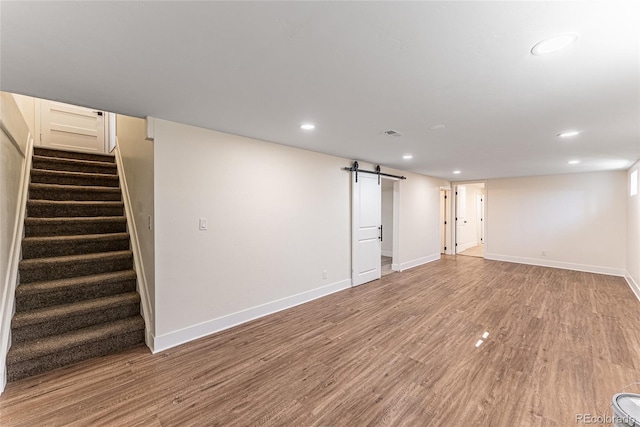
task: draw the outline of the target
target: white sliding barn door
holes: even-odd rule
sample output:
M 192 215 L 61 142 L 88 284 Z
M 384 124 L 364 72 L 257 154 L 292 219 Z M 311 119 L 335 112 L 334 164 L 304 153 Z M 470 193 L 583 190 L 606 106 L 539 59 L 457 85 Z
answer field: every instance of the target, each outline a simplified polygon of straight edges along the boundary
M 352 286 L 356 286 L 381 278 L 381 186 L 378 182 L 378 175 L 352 172 Z
M 68 150 L 101 153 L 105 153 L 105 113 L 87 108 L 52 101 L 40 100 L 40 118 L 41 142 L 43 146 Z

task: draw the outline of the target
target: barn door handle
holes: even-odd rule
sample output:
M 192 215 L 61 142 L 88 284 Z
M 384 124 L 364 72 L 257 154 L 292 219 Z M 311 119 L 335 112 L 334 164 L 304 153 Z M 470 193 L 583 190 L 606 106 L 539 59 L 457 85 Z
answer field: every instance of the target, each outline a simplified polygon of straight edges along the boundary
M 382 225 L 378 227 L 380 233 L 379 236 L 379 240 L 382 241 L 383 239 L 383 227 Z

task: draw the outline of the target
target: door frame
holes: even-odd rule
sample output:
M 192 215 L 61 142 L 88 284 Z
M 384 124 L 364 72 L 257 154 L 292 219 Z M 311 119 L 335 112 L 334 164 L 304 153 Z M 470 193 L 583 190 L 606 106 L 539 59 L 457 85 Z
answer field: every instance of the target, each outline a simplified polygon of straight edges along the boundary
M 401 179 L 390 177 L 379 177 L 382 179 L 393 181 L 393 221 L 392 264 L 391 269 L 394 271 L 402 271 L 400 260 L 400 187 Z M 354 284 L 354 261 L 353 256 L 355 243 L 353 193 L 354 192 L 353 183 L 353 176 L 350 176 L 350 223 L 351 257 L 350 255 L 351 269 L 350 281 L 352 287 L 359 286 Z M 380 270 L 382 261 L 379 256 Z M 380 207 L 382 210 L 382 200 L 380 200 Z M 382 190 L 380 196 L 382 199 Z
M 488 211 L 489 195 L 489 187 L 487 181 L 483 180 L 476 181 L 462 181 L 450 182 L 454 192 L 457 191 L 457 187 L 460 185 L 484 184 L 484 234 L 485 256 L 487 252 L 489 237 L 487 215 Z M 457 231 L 456 215 L 457 209 L 457 197 L 452 197 L 451 222 L 453 224 L 452 229 L 452 241 L 453 255 L 457 255 L 457 238 L 458 240 Z
M 110 113 L 103 110 L 104 124 L 104 140 L 103 153 L 109 154 L 112 150 L 110 147 L 111 141 L 110 137 L 112 136 L 115 142 L 115 113 Z M 41 111 L 43 98 L 34 98 L 35 120 L 35 128 L 34 145 L 39 146 L 43 146 L 42 140 Z M 89 107 L 85 107 L 74 104 L 67 104 L 90 109 Z M 53 101 L 44 99 L 44 101 L 51 102 L 63 102 L 61 101 Z M 113 126 L 114 133 L 113 136 L 110 130 Z M 110 123 L 113 119 L 113 125 Z M 71 152 L 75 150 L 67 150 Z
M 484 223 L 485 209 L 484 204 L 485 194 L 476 194 L 476 210 L 477 216 L 476 221 L 477 231 L 479 239 L 478 242 L 480 244 L 484 244 Z
M 446 250 L 444 251 L 440 248 L 440 254 L 450 255 L 454 254 L 451 228 L 452 226 L 452 206 L 453 206 L 451 194 L 452 194 L 452 188 L 450 187 L 440 186 L 440 213 L 443 215 L 439 216 L 440 225 L 439 223 L 440 243 L 442 240 L 442 235 L 444 232 L 444 241 Z M 441 213 L 444 207 L 444 214 Z
M 399 226 L 400 198 L 400 179 L 391 177 L 380 177 L 382 179 L 393 182 L 393 191 L 392 204 L 393 216 L 392 227 L 393 231 L 392 250 L 392 264 L 391 269 L 394 271 L 401 271 L 400 265 L 399 248 L 399 235 L 400 231 Z

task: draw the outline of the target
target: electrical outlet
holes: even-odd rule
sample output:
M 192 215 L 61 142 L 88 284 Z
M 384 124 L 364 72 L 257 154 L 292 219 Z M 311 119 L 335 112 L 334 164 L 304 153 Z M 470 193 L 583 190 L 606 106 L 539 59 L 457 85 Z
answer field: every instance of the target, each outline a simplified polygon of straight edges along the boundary
M 545 250 L 544 249 L 541 253 L 542 256 L 546 256 L 547 255 L 547 251 Z
M 327 270 L 323 270 L 322 273 L 322 277 L 323 279 L 327 279 Z
M 204 231 L 206 231 L 208 228 L 208 219 L 206 218 L 200 218 L 199 221 L 199 230 Z

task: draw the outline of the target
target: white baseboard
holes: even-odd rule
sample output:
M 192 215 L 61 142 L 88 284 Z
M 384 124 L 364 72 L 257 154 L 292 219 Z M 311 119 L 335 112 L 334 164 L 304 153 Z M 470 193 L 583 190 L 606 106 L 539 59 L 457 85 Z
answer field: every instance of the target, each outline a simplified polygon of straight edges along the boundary
M 516 263 L 546 267 L 601 274 L 607 275 L 624 277 L 624 270 L 615 268 L 588 265 L 556 261 L 522 257 L 486 253 L 484 257 L 485 259 L 490 260 L 502 261 Z
M 381 252 L 382 256 L 392 257 L 393 256 L 393 252 L 392 251 L 388 251 L 382 250 Z
M 145 327 L 145 343 L 150 350 L 154 353 L 154 349 L 155 345 L 154 340 L 154 336 L 153 334 L 148 327 Z
M 439 253 L 435 254 L 429 256 L 420 258 L 412 261 L 406 262 L 399 264 L 397 271 L 402 271 L 438 260 L 442 257 Z M 392 269 L 396 270 L 393 265 Z
M 639 301 L 640 301 L 640 286 L 627 271 L 624 276 L 631 289 Z
M 351 279 L 346 279 L 341 281 L 295 295 L 237 312 L 179 330 L 162 335 L 149 338 L 153 341 L 152 353 L 156 353 L 214 333 L 219 332 L 244 323 L 305 303 L 342 290 L 351 288 Z

